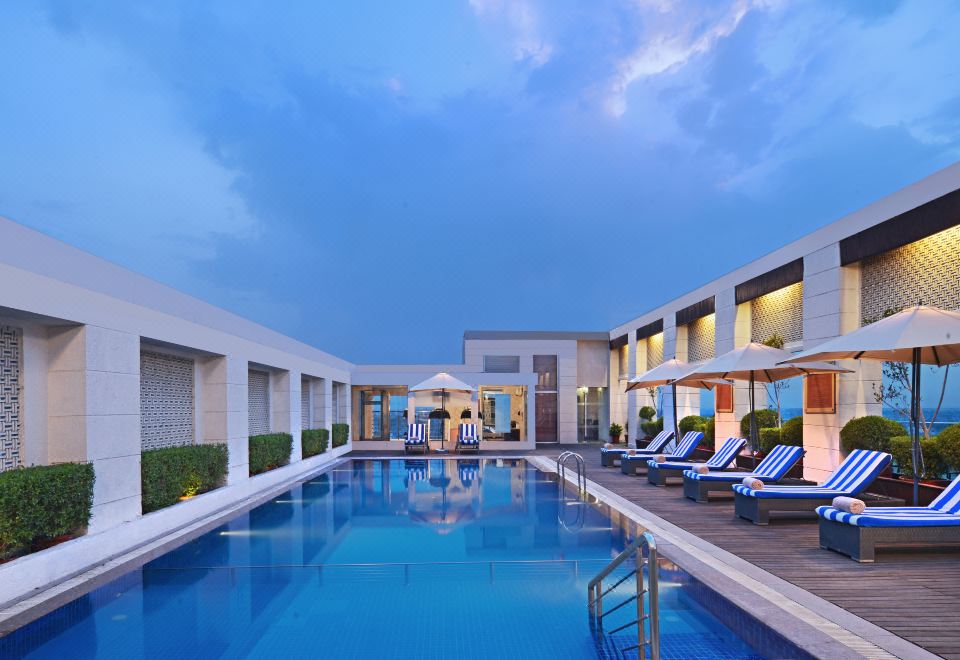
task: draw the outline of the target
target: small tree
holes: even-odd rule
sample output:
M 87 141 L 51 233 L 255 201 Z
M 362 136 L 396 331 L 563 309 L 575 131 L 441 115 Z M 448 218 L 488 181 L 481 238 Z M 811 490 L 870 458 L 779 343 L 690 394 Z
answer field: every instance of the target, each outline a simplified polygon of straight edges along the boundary
M 773 399 L 777 415 L 777 427 L 782 427 L 782 395 L 790 386 L 789 380 L 781 380 L 772 383 L 766 384 L 766 390 L 769 398 Z M 776 332 L 775 332 L 762 343 L 767 346 L 779 349 L 783 349 L 785 342 L 783 336 Z
M 883 379 L 879 387 L 875 382 L 872 387 L 874 399 L 878 403 L 893 409 L 905 418 L 910 419 L 910 409 L 913 396 L 911 366 L 902 362 L 884 362 L 882 368 Z M 925 439 L 929 439 L 934 425 L 941 409 L 945 394 L 950 369 L 950 365 L 946 365 L 943 369 L 943 375 L 938 402 L 928 423 L 921 405 L 918 410 L 921 431 Z M 863 319 L 863 325 L 867 325 L 890 316 L 900 311 L 887 308 L 880 318 Z M 936 375 L 935 368 L 931 368 L 931 374 Z

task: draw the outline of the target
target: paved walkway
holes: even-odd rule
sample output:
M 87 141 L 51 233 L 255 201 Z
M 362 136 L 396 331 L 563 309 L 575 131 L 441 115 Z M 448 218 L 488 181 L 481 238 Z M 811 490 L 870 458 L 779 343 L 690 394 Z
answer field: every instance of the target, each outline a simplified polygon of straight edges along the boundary
M 600 467 L 598 447 L 585 447 L 580 450 L 587 464 L 588 478 L 656 515 L 757 566 L 936 654 L 960 660 L 960 553 L 879 551 L 875 564 L 860 564 L 840 555 L 819 549 L 816 520 L 773 520 L 769 526 L 757 526 L 734 517 L 732 500 L 698 504 L 683 497 L 681 486 L 656 487 L 648 484 L 645 477 L 623 475 L 618 468 Z M 535 453 L 554 457 L 562 450 L 544 449 Z

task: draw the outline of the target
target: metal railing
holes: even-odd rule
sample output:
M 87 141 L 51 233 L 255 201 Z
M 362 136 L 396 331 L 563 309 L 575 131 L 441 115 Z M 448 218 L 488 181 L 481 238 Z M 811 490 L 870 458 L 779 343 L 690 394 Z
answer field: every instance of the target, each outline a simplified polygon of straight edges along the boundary
M 580 496 L 586 496 L 587 492 L 587 484 L 585 463 L 583 457 L 579 454 L 568 450 L 560 454 L 556 460 L 557 466 L 557 472 L 560 478 L 559 483 L 562 492 L 567 478 L 565 474 L 567 460 L 574 458 L 577 472 L 577 491 Z
M 657 549 L 655 540 L 651 532 L 644 532 L 589 582 L 587 594 L 590 629 L 597 639 L 606 634 L 610 636 L 636 625 L 637 631 L 637 644 L 617 649 L 621 655 L 629 651 L 636 650 L 640 659 L 645 660 L 648 647 L 651 660 L 660 660 L 660 648 Z M 604 618 L 616 611 L 628 606 L 635 602 L 636 618 L 609 631 L 604 630 Z M 605 608 L 605 597 L 634 577 L 635 587 L 630 596 L 609 608 Z M 634 558 L 635 564 L 632 570 L 605 589 L 602 582 L 629 558 Z M 649 603 L 649 613 L 645 612 L 645 594 Z M 647 576 L 645 581 L 643 564 L 647 564 Z M 646 559 L 643 552 L 644 547 L 648 548 Z M 649 625 L 649 640 L 646 631 Z

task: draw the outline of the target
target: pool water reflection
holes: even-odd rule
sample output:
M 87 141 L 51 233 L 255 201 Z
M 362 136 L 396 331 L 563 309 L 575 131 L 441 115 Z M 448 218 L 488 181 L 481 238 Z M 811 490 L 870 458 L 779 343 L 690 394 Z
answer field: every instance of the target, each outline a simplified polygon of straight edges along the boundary
M 555 480 L 519 460 L 354 460 L 320 475 L 1 639 L 1 657 L 206 658 L 279 657 L 394 658 L 596 658 L 597 650 L 588 628 L 585 604 L 586 582 L 626 545 L 632 535 L 596 508 L 581 504 L 573 514 L 562 503 Z M 664 658 L 701 656 L 741 658 L 757 656 L 685 594 L 683 573 L 664 563 L 661 604 Z

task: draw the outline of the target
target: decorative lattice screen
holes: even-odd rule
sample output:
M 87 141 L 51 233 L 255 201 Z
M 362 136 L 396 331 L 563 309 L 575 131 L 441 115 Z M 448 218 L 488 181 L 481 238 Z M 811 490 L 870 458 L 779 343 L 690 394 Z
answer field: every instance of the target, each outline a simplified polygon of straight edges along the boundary
M 803 283 L 797 283 L 751 300 L 751 338 L 753 342 L 763 343 L 775 333 L 781 335 L 786 343 L 802 341 L 803 337 Z
M 715 314 L 710 314 L 693 321 L 687 325 L 688 351 L 688 362 L 699 362 L 715 358 Z
M 145 450 L 193 444 L 194 438 L 194 363 L 192 359 L 151 352 L 141 351 L 140 363 L 141 449 Z
M 248 408 L 249 436 L 270 433 L 269 373 L 251 370 L 248 374 Z
M 311 410 L 311 381 L 305 378 L 301 382 L 301 429 L 310 429 L 312 421 Z
M 960 225 L 861 262 L 861 319 L 880 319 L 887 310 L 898 311 L 921 301 L 925 304 L 952 310 L 960 309 Z
M 664 352 L 663 343 L 663 333 L 661 332 L 647 338 L 647 371 L 663 363 Z
M 6 326 L 0 326 L 0 471 L 16 468 L 22 464 L 21 443 L 21 383 L 22 361 L 22 329 Z

